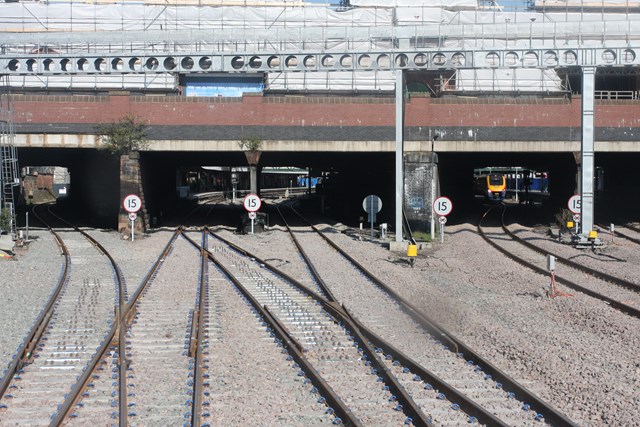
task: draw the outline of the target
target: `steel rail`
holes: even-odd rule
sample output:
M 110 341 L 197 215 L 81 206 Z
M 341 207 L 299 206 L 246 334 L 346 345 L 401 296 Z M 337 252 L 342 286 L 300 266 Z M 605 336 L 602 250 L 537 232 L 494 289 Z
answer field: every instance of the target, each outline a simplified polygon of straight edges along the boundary
M 342 308 L 357 327 L 366 337 L 370 341 L 387 352 L 396 355 L 396 359 L 426 380 L 435 385 L 447 395 L 452 396 L 449 400 L 458 404 L 462 410 L 469 415 L 474 417 L 482 423 L 495 426 L 505 426 L 507 425 L 481 406 L 477 404 L 471 399 L 417 363 L 367 328 L 360 322 L 348 313 L 346 308 L 343 305 Z M 301 254 L 307 264 L 310 268 L 315 279 L 324 291 L 331 294 L 324 280 L 318 275 L 316 270 L 311 261 L 301 249 Z M 285 223 L 290 236 L 296 243 L 298 241 L 290 228 L 279 207 L 277 207 L 282 219 Z
M 629 224 L 625 225 L 625 227 L 630 229 L 636 232 L 640 233 L 640 228 L 636 226 L 630 225 L 632 224 Z
M 506 212 L 506 207 L 502 213 L 502 228 L 505 232 L 508 235 L 519 243 L 543 255 L 551 255 L 555 257 L 557 261 L 578 270 L 591 275 L 605 281 L 607 281 L 628 289 L 638 292 L 640 292 L 640 285 L 614 276 L 609 274 L 580 264 L 567 258 L 558 255 L 552 252 L 539 247 L 530 242 L 523 239 L 516 235 L 507 228 L 504 222 L 504 216 Z
M 356 335 L 366 351 L 368 360 L 375 364 L 377 369 L 384 373 L 383 377 L 392 392 L 398 397 L 398 401 L 403 403 L 403 409 L 408 416 L 414 420 L 419 420 L 422 425 L 431 425 L 431 422 L 396 378 L 376 356 L 375 348 L 373 349 L 364 335 L 360 327 L 342 305 L 339 305 L 329 288 L 320 275 L 317 269 L 300 244 L 289 226 L 279 206 L 277 206 L 277 210 L 286 226 L 290 236 L 294 242 L 305 262 L 310 270 L 313 277 L 325 294 L 329 296 L 333 304 L 326 304 L 335 310 L 337 305 L 340 309 L 342 318 L 347 319 Z
M 34 207 L 33 213 L 48 229 L 52 234 L 65 259 L 62 268 L 58 282 L 51 296 L 37 318 L 33 326 L 22 343 L 17 350 L 16 356 L 12 361 L 6 370 L 0 384 L 0 400 L 4 395 L 9 386 L 12 379 L 19 370 L 32 359 L 34 350 L 38 345 L 55 310 L 54 306 L 64 286 L 67 282 L 70 263 L 70 256 L 66 246 L 58 234 L 41 219 L 37 214 Z
M 393 355 L 396 360 L 400 362 L 403 367 L 409 368 L 411 372 L 430 384 L 447 396 L 447 400 L 458 405 L 462 411 L 471 416 L 475 417 L 479 423 L 490 426 L 509 426 L 485 408 L 484 408 L 430 371 L 419 364 L 379 336 L 355 319 L 354 321 L 363 332 L 369 341 L 386 353 Z
M 345 324 L 349 325 L 351 332 L 355 334 L 367 359 L 375 368 L 377 374 L 381 377 L 391 393 L 395 395 L 400 405 L 398 409 L 405 413 L 412 424 L 419 426 L 427 426 L 432 427 L 435 425 L 420 408 L 402 385 L 397 378 L 377 356 L 375 349 L 365 337 L 362 331 L 354 321 L 351 315 L 341 306 L 336 303 L 326 302 L 323 305 L 327 311 L 334 313 L 334 317 L 340 317 Z
M 520 400 L 529 402 L 532 408 L 543 415 L 546 421 L 558 426 L 577 426 L 576 424 L 549 404 L 521 385 L 504 372 L 485 359 L 441 326 L 379 279 L 352 257 L 310 223 L 298 212 L 292 208 L 299 216 L 331 246 L 360 270 L 364 275 L 399 302 L 414 318 L 420 324 L 434 335 L 451 344 L 450 351 L 457 353 L 461 353 L 466 360 L 472 360 L 484 371 L 491 375 L 493 379 L 502 383 L 504 388 L 514 393 L 515 397 Z
M 130 313 L 135 309 L 135 303 L 168 252 L 171 245 L 177 236 L 179 231 L 176 231 L 156 262 L 143 280 L 142 284 L 127 305 L 124 304 L 122 289 L 121 291 L 120 306 L 117 311 L 117 322 L 115 322 L 90 364 L 91 368 L 86 368 L 80 379 L 72 389 L 62 406 L 52 420 L 50 426 L 61 426 L 71 409 L 79 399 L 89 379 L 95 368 L 105 354 L 107 349 L 115 345 L 118 346 L 119 392 L 119 427 L 125 427 L 128 425 L 127 384 L 126 380 L 127 376 L 128 361 L 124 352 L 121 344 L 126 342 L 125 340 L 126 326 L 128 321 L 132 316 Z
M 156 261 L 143 279 L 140 286 L 139 286 L 130 299 L 127 304 L 124 311 L 123 316 L 127 323 L 132 319 L 136 312 L 136 305 L 140 297 L 151 281 L 151 280 L 157 273 L 160 267 L 168 255 L 173 244 L 177 237 L 181 235 L 184 236 L 182 227 L 178 227 L 174 232 L 168 243 L 166 245 Z
M 462 394 L 435 375 L 422 367 L 400 351 L 387 343 L 351 316 L 347 310 L 335 301 L 328 301 L 298 281 L 262 259 L 218 235 L 211 233 L 218 239 L 229 245 L 242 254 L 255 259 L 273 272 L 289 281 L 302 291 L 310 295 L 335 317 L 341 316 L 342 320 L 348 323 L 352 323 L 352 330 L 361 332 L 368 339 L 361 342 L 370 341 L 379 347 L 395 355 L 397 360 L 402 361 L 405 366 L 411 367 L 418 374 L 432 384 L 438 386 L 450 396 L 454 396 L 461 409 L 471 416 L 475 417 L 483 423 L 496 426 L 504 424 L 488 411 L 471 400 L 466 395 Z M 442 336 L 432 332 L 433 335 Z M 377 356 L 372 359 L 377 360 Z
M 284 223 L 289 233 L 289 235 L 298 250 L 305 261 L 312 275 L 317 282 L 320 287 L 327 296 L 329 301 L 337 302 L 337 300 L 331 291 L 325 283 L 321 278 L 316 268 L 313 264 L 296 237 L 291 231 L 289 225 L 281 211 L 280 206 L 276 204 L 276 209 Z
M 195 246 L 207 254 L 208 258 L 212 261 L 237 288 L 251 304 L 265 318 L 266 322 L 270 324 L 275 333 L 288 349 L 293 357 L 317 389 L 321 391 L 327 402 L 344 424 L 350 426 L 362 426 L 360 421 L 342 401 L 327 382 L 320 375 L 304 355 L 303 347 L 277 318 L 276 316 L 272 315 L 266 306 L 263 307 L 259 302 L 225 266 L 208 250 L 197 245 L 197 243 L 185 235 L 185 238 Z M 213 233 L 209 230 L 210 234 L 224 242 L 226 241 Z M 241 250 L 240 253 L 250 256 L 247 252 Z M 317 298 L 319 297 L 311 291 L 312 297 Z M 230 244 L 235 250 L 237 246 Z
M 154 264 L 142 281 L 140 285 L 127 304 L 121 309 L 119 321 L 120 331 L 119 339 L 125 343 L 125 335 L 127 326 L 134 316 L 137 302 L 141 295 L 157 272 L 164 260 L 168 255 L 172 245 L 181 232 L 179 227 L 174 233 Z M 119 353 L 120 360 L 119 369 L 119 427 L 126 427 L 128 424 L 127 384 L 126 380 L 128 378 L 126 373 L 129 363 L 126 359 L 126 354 Z
M 95 239 L 87 233 L 64 219 L 52 213 L 56 217 L 83 235 L 88 240 L 102 253 L 108 258 L 115 273 L 118 291 L 118 304 L 115 308 L 115 315 L 116 321 L 86 367 L 76 383 L 72 388 L 67 397 L 51 420 L 50 426 L 61 426 L 68 415 L 77 402 L 81 399 L 81 395 L 89 381 L 93 373 L 109 348 L 117 345 L 118 351 L 118 362 L 120 370 L 119 386 L 122 394 L 122 388 L 126 389 L 126 371 L 127 363 L 123 353 L 124 333 L 121 322 L 121 315 L 124 304 L 124 278 L 115 260 L 104 247 Z M 120 427 L 126 427 L 126 416 L 123 420 L 121 411 L 119 423 Z M 114 341 L 116 334 L 118 334 L 118 340 Z
M 614 230 L 614 235 L 628 241 L 638 244 L 640 244 L 640 239 L 638 239 L 631 237 L 619 232 L 618 230 Z M 640 230 L 637 229 L 632 227 L 627 226 L 623 226 L 623 227 L 628 228 L 634 231 L 639 232 L 640 232 Z M 602 229 L 607 230 L 605 229 L 609 228 L 601 224 L 597 225 Z
M 387 352 L 396 355 L 396 359 L 409 368 L 415 373 L 426 379 L 431 383 L 434 384 L 447 395 L 452 396 L 449 400 L 458 404 L 463 411 L 479 420 L 479 422 L 495 426 L 507 426 L 493 414 L 474 402 L 474 401 L 420 365 L 409 357 L 377 335 L 356 319 L 342 305 L 342 308 L 357 327 L 366 337 L 370 341 Z M 315 279 L 323 290 L 331 295 L 330 290 L 322 278 L 318 275 L 316 270 L 311 261 L 301 249 L 301 254 L 305 261 L 309 266 Z M 278 206 L 277 208 L 286 226 L 290 236 L 294 240 L 298 246 L 297 240 Z
M 52 296 L 27 337 L 24 343 L 18 350 L 19 355 L 10 366 L 0 385 L 0 397 L 4 394 L 11 380 L 17 371 L 32 358 L 34 349 L 40 340 L 55 310 L 53 306 L 68 278 L 68 271 L 70 262 L 68 250 L 59 236 L 34 210 L 33 212 L 40 221 L 47 226 L 49 230 L 54 236 L 65 257 L 65 262 L 60 280 Z M 94 370 L 106 351 L 111 346 L 111 342 L 117 328 L 117 321 L 107 335 L 108 339 L 105 339 L 91 360 L 52 420 L 50 425 L 55 426 L 61 425 L 69 410 L 76 402 Z M 99 249 L 103 254 L 107 256 L 115 272 L 120 296 L 122 299 L 124 279 L 115 261 L 102 245 L 85 232 L 67 221 L 51 212 L 51 206 L 47 206 L 50 214 L 67 224 L 80 233 Z M 116 314 L 120 309 L 116 307 Z
M 194 366 L 193 393 L 191 417 L 191 427 L 201 427 L 203 380 L 203 373 L 204 367 L 202 350 L 205 332 L 204 329 L 207 299 L 205 295 L 207 291 L 207 276 L 208 256 L 204 250 L 207 246 L 207 238 L 208 234 L 204 229 L 202 232 L 202 245 L 200 249 L 200 255 L 201 259 L 199 279 L 199 296 L 197 306 L 194 311 L 192 322 L 192 330 L 190 339 L 189 356 L 194 358 Z
M 640 310 L 632 306 L 628 305 L 616 300 L 582 286 L 570 280 L 556 274 L 555 280 L 574 290 L 600 300 L 608 304 L 612 307 L 620 311 L 633 317 L 640 318 Z M 482 219 L 478 225 L 478 231 L 480 235 L 485 241 L 512 260 L 540 274 L 547 275 L 550 273 L 545 269 L 518 257 L 491 240 L 484 232 L 481 227 Z M 482 217 L 487 216 L 491 208 Z

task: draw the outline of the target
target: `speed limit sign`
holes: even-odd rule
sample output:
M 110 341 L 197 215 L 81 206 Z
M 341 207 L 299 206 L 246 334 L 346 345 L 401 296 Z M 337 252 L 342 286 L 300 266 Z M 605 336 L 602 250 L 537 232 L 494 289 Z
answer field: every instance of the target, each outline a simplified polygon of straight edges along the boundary
M 439 216 L 443 217 L 448 215 L 452 212 L 453 206 L 452 201 L 448 198 L 443 196 L 436 199 L 433 204 L 433 211 Z
M 568 207 L 571 212 L 575 214 L 579 214 L 581 210 L 581 196 L 579 195 L 574 195 L 569 198 L 568 203 Z
M 261 206 L 261 200 L 259 196 L 255 194 L 248 194 L 244 199 L 243 204 L 245 209 L 249 212 L 255 212 L 259 210 Z
M 123 206 L 126 211 L 130 213 L 134 213 L 138 212 L 141 208 L 142 203 L 140 197 L 136 195 L 132 194 L 126 196 L 123 202 Z

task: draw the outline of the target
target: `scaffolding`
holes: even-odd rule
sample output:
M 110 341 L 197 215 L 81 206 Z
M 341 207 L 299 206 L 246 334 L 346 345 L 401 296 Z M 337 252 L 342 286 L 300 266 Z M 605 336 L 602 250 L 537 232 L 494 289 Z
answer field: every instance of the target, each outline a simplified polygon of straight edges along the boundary
M 9 76 L 0 76 L 0 188 L 0 218 L 4 221 L 8 220 L 8 224 L 2 224 L 3 231 L 9 232 L 15 239 L 16 233 L 16 226 L 15 195 L 16 189 L 20 184 L 20 180 L 17 155 L 17 151 L 15 145 L 15 136 L 12 118 L 12 108 L 10 90 L 10 86 L 8 80 Z
M 423 84 L 430 86 L 444 68 L 446 85 L 440 85 L 437 94 L 471 91 L 490 96 L 510 92 L 564 97 L 568 90 L 561 84 L 563 68 L 575 68 L 583 61 L 595 61 L 621 72 L 623 66 L 637 65 L 635 46 L 640 39 L 640 0 L 593 0 L 578 11 L 572 6 L 577 0 L 326 0 L 325 5 L 290 0 L 174 0 L 158 4 L 161 0 L 125 1 L 115 3 L 99 0 L 88 3 L 81 0 L 50 0 L 46 2 L 0 2 L 0 63 L 5 59 L 14 92 L 52 91 L 79 94 L 123 90 L 135 93 L 183 94 L 200 96 L 187 76 L 194 74 L 199 83 L 220 86 L 225 78 L 236 79 L 245 72 L 262 75 L 261 91 L 275 93 L 393 93 L 396 84 L 394 68 L 402 69 L 410 56 L 417 70 L 423 73 Z M 207 96 L 229 96 L 223 91 Z M 236 82 L 225 82 L 232 88 Z

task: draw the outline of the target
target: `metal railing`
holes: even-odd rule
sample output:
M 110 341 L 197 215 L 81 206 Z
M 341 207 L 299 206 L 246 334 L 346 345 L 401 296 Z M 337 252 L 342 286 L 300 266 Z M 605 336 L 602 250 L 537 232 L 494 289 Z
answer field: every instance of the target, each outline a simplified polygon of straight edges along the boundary
M 606 100 L 630 100 L 639 99 L 639 91 L 620 91 L 596 90 L 594 94 L 595 99 Z

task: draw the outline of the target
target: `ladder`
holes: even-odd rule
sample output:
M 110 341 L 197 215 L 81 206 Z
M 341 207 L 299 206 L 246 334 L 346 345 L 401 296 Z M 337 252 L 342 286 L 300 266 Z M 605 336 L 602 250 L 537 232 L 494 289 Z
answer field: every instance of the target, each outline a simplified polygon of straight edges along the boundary
M 20 179 L 17 156 L 17 151 L 15 145 L 15 136 L 12 117 L 12 108 L 11 97 L 9 87 L 9 76 L 0 76 L 0 190 L 0 225 L 3 230 L 10 233 L 15 240 L 17 233 L 16 227 L 15 194 L 15 190 L 20 184 Z

